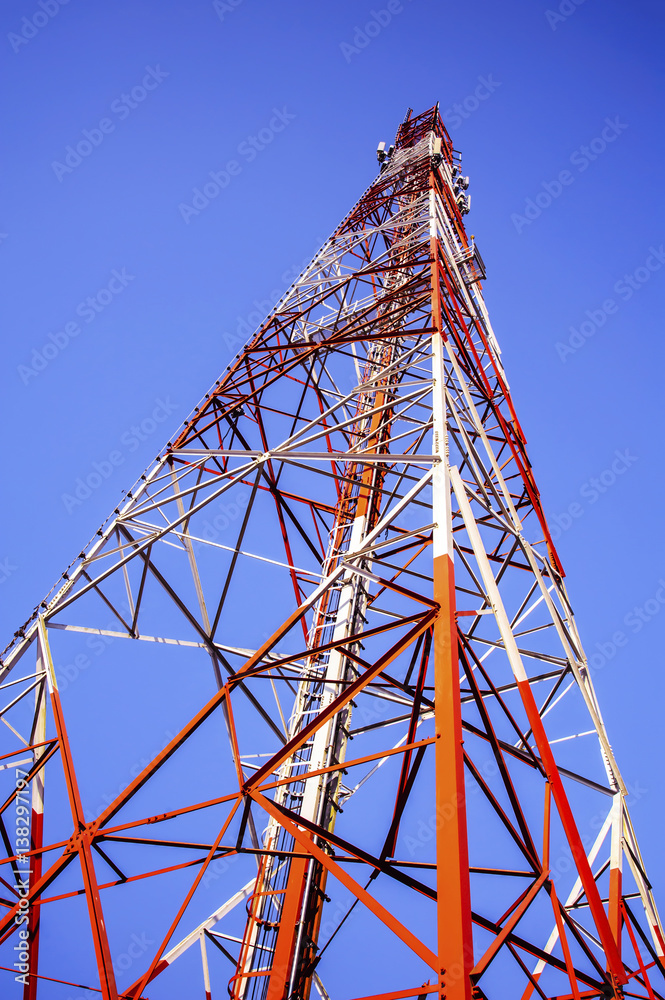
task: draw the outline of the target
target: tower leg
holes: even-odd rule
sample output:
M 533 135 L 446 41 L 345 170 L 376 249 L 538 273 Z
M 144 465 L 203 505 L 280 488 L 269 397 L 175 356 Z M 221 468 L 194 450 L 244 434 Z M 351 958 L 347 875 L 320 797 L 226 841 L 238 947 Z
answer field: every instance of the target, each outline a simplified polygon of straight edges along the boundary
M 442 609 L 434 628 L 435 666 L 435 750 L 436 788 L 438 951 L 441 963 L 440 995 L 448 1000 L 471 1000 L 471 986 L 469 974 L 473 966 L 473 952 L 462 743 L 461 709 L 459 697 L 459 671 L 456 645 L 454 575 L 452 560 L 445 554 L 434 559 L 434 594 Z
M 440 961 L 440 997 L 449 1000 L 471 1000 L 471 983 L 469 974 L 474 965 L 470 894 L 459 673 L 455 611 L 455 592 L 451 516 L 450 486 L 447 464 L 443 352 L 443 341 L 439 332 L 433 338 L 434 453 L 441 457 L 433 477 L 433 509 L 436 525 L 433 531 L 433 573 L 434 599 L 441 607 L 434 628 L 435 744 L 436 791 L 438 952 Z
M 27 928 L 29 937 L 28 959 L 29 975 L 23 991 L 23 1000 L 36 1000 L 38 983 L 40 912 L 39 904 L 33 903 L 30 908 Z M 46 676 L 41 653 L 38 651 L 38 672 L 43 672 L 44 678 L 36 688 L 35 701 L 35 712 L 32 739 L 37 744 L 41 744 L 34 752 L 35 764 L 46 752 L 45 742 L 46 736 Z M 44 771 L 42 768 L 36 775 L 32 782 L 31 797 L 31 851 L 39 852 L 43 846 L 44 782 Z M 30 860 L 29 884 L 31 889 L 42 877 L 42 854 L 34 853 Z

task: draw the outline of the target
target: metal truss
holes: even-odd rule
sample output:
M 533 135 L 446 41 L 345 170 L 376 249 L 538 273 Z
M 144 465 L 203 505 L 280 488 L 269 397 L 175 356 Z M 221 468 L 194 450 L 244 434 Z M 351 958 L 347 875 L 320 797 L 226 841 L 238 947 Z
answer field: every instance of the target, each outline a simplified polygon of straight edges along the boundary
M 236 1000 L 396 998 L 664 997 L 663 933 L 626 804 L 627 791 L 610 746 L 481 291 L 484 263 L 462 224 L 468 205 L 459 157 L 435 108 L 404 120 L 374 182 L 204 399 L 5 650 L 1 666 L 0 947 L 4 997 L 60 998 L 73 988 L 106 998 L 231 997 Z

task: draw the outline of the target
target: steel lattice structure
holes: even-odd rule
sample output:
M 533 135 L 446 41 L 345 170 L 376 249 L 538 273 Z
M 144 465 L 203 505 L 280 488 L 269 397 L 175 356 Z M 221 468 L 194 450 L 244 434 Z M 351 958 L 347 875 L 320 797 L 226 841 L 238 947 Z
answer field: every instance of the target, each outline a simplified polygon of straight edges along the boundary
M 627 793 L 608 740 L 482 294 L 483 261 L 464 228 L 468 183 L 436 107 L 402 122 L 391 150 L 379 146 L 380 174 L 255 334 L 4 652 L 0 674 L 2 763 L 0 945 L 4 997 L 61 998 L 75 984 L 104 999 L 231 996 L 235 1000 L 396 998 L 663 997 L 663 934 L 625 801 Z M 65 687 L 66 664 L 84 667 L 81 648 L 104 652 L 82 679 Z

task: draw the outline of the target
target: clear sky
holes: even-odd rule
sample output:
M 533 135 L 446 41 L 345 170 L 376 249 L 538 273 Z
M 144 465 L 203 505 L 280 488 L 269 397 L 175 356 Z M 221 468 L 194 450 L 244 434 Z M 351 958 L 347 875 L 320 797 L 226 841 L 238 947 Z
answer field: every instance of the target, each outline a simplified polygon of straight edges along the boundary
M 0 73 L 4 97 L 0 259 L 2 273 L 4 478 L 0 543 L 2 626 L 8 640 L 207 389 L 266 312 L 272 292 L 281 293 L 374 177 L 377 141 L 390 141 L 408 106 L 420 111 L 438 101 L 471 182 L 472 210 L 466 221 L 487 263 L 486 296 L 547 513 L 552 520 L 582 636 L 596 660 L 596 684 L 614 748 L 633 792 L 633 812 L 652 880 L 665 898 L 661 834 L 664 795 L 662 706 L 665 635 L 665 559 L 663 494 L 665 229 L 663 213 L 663 6 L 655 0 L 550 0 L 442 2 L 438 0 L 314 3 L 291 0 L 5 0 L 0 11 Z M 76 485 L 96 471 L 100 484 L 87 492 Z M 207 199 L 212 171 L 224 189 Z M 619 630 L 628 640 L 618 648 L 611 638 Z

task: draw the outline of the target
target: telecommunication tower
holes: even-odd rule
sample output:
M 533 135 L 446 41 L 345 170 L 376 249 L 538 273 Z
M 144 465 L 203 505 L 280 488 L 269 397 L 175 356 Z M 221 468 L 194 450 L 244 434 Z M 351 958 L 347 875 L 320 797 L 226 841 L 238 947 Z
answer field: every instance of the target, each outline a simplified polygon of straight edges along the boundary
M 3 996 L 37 1000 L 100 995 L 106 1000 L 227 997 L 237 1000 L 424 1000 L 661 997 L 665 994 L 663 932 L 626 804 L 627 791 L 608 739 L 481 289 L 486 267 L 464 228 L 469 182 L 436 107 L 402 122 L 393 146 L 379 145 L 380 173 L 253 336 L 4 651 L 1 668 L 0 957 Z

